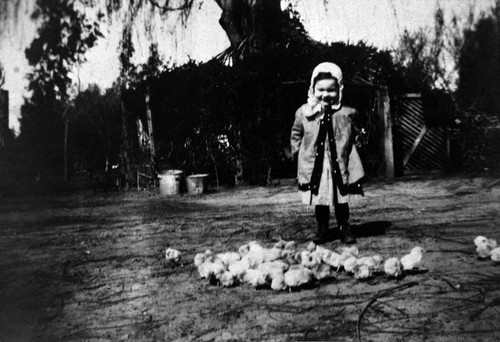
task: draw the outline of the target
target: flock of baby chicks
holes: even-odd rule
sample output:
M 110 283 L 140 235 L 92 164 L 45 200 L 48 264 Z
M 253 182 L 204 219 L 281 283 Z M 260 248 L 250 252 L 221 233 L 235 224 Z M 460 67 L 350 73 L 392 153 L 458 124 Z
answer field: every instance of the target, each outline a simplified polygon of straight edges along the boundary
M 493 239 L 489 239 L 483 236 L 478 236 L 474 239 L 474 243 L 476 246 L 476 253 L 480 259 L 486 259 L 490 258 L 494 263 L 500 263 L 500 247 L 497 247 L 497 242 Z
M 347 247 L 341 247 L 336 251 L 317 245 L 313 242 L 309 243 L 305 249 L 299 250 L 296 242 L 280 240 L 270 248 L 266 248 L 256 241 L 252 241 L 240 247 L 237 252 L 228 252 L 215 254 L 210 250 L 197 254 L 194 258 L 194 264 L 201 278 L 208 279 L 211 284 L 217 284 L 224 287 L 231 287 L 243 283 L 247 283 L 256 288 L 269 287 L 275 291 L 288 290 L 306 286 L 322 280 L 333 277 L 342 270 L 360 280 L 368 279 L 377 274 L 384 274 L 394 278 L 400 277 L 407 271 L 415 269 L 421 263 L 424 250 L 420 247 L 416 247 L 408 254 L 400 258 L 392 257 L 384 261 L 380 255 L 360 256 L 357 246 Z M 166 252 L 166 257 L 168 261 L 176 263 L 180 261 L 180 252 L 170 248 Z
M 341 247 L 335 251 L 310 242 L 304 250 L 299 250 L 296 242 L 280 240 L 270 248 L 266 248 L 256 241 L 252 241 L 240 247 L 237 252 L 228 252 L 215 254 L 210 250 L 197 254 L 194 258 L 194 264 L 201 278 L 208 279 L 213 284 L 229 287 L 243 283 L 247 283 L 256 288 L 267 287 L 277 291 L 298 288 L 325 279 L 333 277 L 342 270 L 360 280 L 368 279 L 377 274 L 385 274 L 390 277 L 397 278 L 402 276 L 404 272 L 417 269 L 422 260 L 424 251 L 422 247 L 414 247 L 410 253 L 401 258 L 391 257 L 384 261 L 380 255 L 360 256 L 357 246 L 347 247 Z M 500 263 L 500 250 L 495 239 L 489 239 L 483 236 L 477 236 L 474 241 L 478 258 L 483 259 L 490 259 L 495 263 Z M 180 252 L 169 247 L 165 253 L 167 261 L 174 263 L 179 263 L 181 256 Z

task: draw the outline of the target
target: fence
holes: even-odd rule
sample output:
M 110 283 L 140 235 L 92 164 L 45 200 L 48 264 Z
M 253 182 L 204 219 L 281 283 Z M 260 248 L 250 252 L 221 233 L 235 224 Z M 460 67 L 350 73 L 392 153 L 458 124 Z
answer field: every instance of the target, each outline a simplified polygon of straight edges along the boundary
M 396 165 L 397 175 L 403 175 L 442 172 L 447 168 L 449 161 L 449 139 L 447 127 L 432 127 L 426 124 L 421 94 L 406 94 L 396 99 L 396 114 L 394 120 L 394 125 Z

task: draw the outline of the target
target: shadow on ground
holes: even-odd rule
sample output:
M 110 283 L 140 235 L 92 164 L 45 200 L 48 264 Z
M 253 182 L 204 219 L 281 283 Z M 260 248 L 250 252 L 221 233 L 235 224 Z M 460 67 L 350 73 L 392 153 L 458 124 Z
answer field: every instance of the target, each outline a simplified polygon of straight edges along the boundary
M 352 229 L 353 233 L 356 237 L 369 237 L 380 236 L 385 235 L 388 228 L 392 226 L 392 223 L 389 221 L 371 221 L 373 222 L 368 222 L 356 225 L 352 225 Z

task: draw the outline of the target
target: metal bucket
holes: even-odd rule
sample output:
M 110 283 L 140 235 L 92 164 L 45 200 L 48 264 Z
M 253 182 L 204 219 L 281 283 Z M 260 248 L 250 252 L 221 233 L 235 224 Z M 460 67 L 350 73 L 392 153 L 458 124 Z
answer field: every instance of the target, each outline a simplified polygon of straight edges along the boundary
M 186 184 L 187 192 L 190 194 L 200 194 L 205 192 L 206 184 L 206 179 L 208 175 L 209 174 L 194 174 L 196 175 L 191 175 L 186 177 Z
M 160 194 L 165 195 L 175 195 L 181 193 L 181 182 L 183 171 L 179 170 L 169 170 L 165 172 L 158 175 L 160 179 L 159 186 L 160 190 Z

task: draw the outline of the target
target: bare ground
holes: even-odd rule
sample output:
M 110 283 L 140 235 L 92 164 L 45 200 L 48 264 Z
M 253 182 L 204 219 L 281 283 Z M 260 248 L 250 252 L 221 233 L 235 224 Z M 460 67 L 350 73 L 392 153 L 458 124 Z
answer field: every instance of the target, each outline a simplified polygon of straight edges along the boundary
M 383 257 L 401 256 L 418 244 L 426 249 L 424 272 L 409 274 L 398 281 L 379 276 L 362 283 L 340 272 L 336 278 L 296 292 L 275 292 L 266 289 L 256 290 L 244 285 L 232 288 L 219 288 L 199 279 L 191 259 L 195 254 L 209 248 L 217 252 L 232 250 L 253 239 L 269 245 L 279 237 L 296 240 L 301 247 L 307 245 L 314 230 L 313 212 L 299 203 L 294 184 L 268 188 L 246 188 L 209 193 L 201 196 L 163 197 L 152 192 L 103 194 L 83 193 L 75 195 L 0 200 L 0 341 L 268 341 L 496 341 L 500 339 L 500 266 L 476 258 L 472 240 L 478 234 L 500 240 L 500 179 L 489 177 L 461 177 L 401 180 L 391 184 L 375 183 L 366 185 L 366 197 L 354 200 L 351 211 L 361 253 L 380 253 Z M 183 254 L 182 264 L 175 268 L 164 261 L 164 247 L 178 248 Z M 332 248 L 341 244 L 333 241 Z

